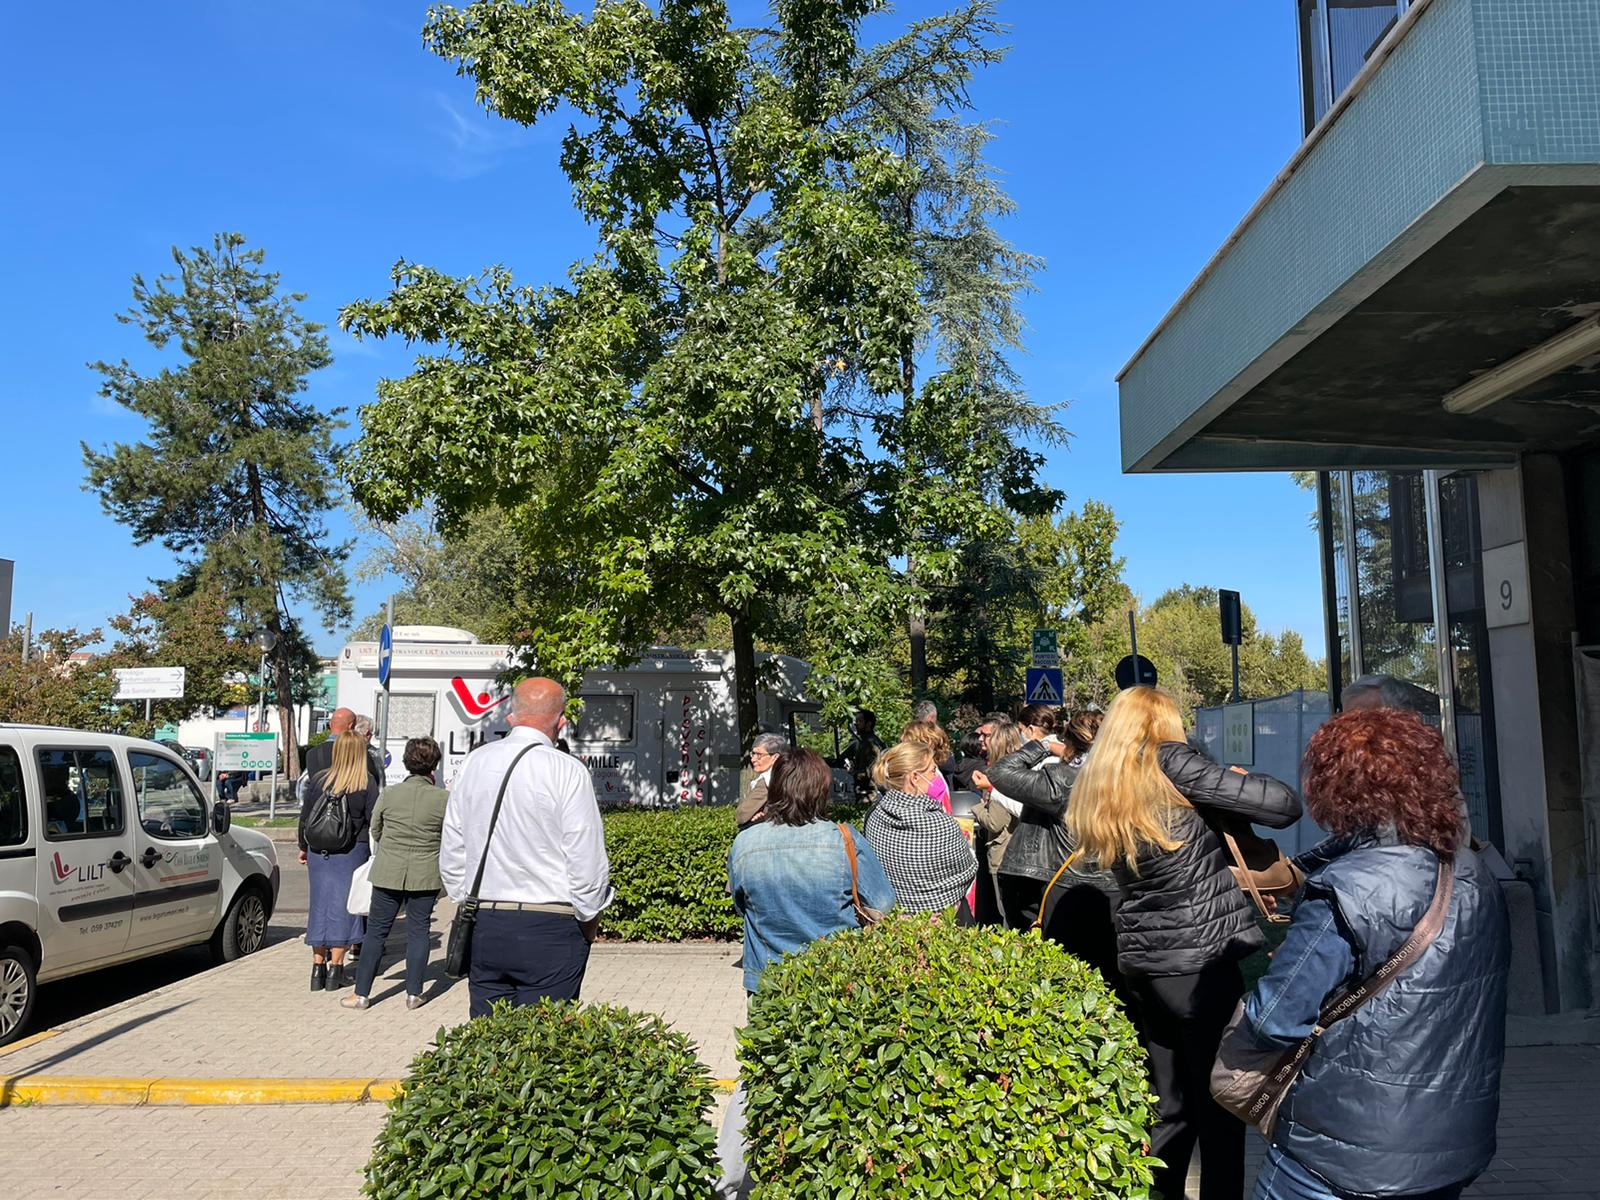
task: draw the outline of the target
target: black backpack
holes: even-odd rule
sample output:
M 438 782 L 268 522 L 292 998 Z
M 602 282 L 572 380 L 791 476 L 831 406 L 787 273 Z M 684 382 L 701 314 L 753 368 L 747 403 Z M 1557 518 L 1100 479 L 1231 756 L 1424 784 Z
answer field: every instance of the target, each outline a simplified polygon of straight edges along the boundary
M 355 842 L 354 828 L 346 797 L 342 794 L 324 792 L 317 797 L 302 823 L 302 834 L 309 850 L 331 853 L 344 853 L 351 849 Z

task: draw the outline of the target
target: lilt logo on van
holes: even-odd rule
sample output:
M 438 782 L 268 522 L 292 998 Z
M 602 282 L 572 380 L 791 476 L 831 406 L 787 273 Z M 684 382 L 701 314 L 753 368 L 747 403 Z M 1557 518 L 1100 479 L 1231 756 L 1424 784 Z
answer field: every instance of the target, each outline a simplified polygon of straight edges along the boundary
M 461 677 L 451 679 L 450 689 L 451 699 L 464 719 L 470 722 L 476 722 L 484 718 L 511 699 L 510 693 L 495 698 L 488 690 L 474 692 Z
M 102 862 L 86 866 L 75 867 L 63 861 L 58 850 L 53 856 L 51 867 L 55 883 L 62 884 L 75 874 L 79 883 L 95 882 L 104 876 L 106 864 Z

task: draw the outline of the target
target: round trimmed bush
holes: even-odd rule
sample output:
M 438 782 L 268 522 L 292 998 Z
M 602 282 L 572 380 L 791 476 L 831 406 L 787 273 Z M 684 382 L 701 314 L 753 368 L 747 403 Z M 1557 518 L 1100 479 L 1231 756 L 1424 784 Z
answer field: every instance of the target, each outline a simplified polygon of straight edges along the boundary
M 746 1095 L 746 1132 L 757 1199 L 932 1196 L 1044 1198 L 1147 1197 L 1156 1160 L 1146 1155 L 1154 1105 L 1136 1032 L 1099 973 L 1036 934 L 954 927 L 947 919 L 925 915 L 892 918 L 874 927 L 826 938 L 766 970 L 738 1043 Z
M 499 1007 L 490 1015 L 439 1033 L 435 1047 L 419 1055 L 390 1109 L 367 1169 L 365 1195 L 383 1200 L 530 1197 L 583 1200 L 624 1195 L 637 1198 L 706 1197 L 717 1175 L 714 1133 L 703 1115 L 712 1102 L 712 1083 L 691 1042 L 657 1018 L 618 1008 L 547 1001 L 526 1008 Z

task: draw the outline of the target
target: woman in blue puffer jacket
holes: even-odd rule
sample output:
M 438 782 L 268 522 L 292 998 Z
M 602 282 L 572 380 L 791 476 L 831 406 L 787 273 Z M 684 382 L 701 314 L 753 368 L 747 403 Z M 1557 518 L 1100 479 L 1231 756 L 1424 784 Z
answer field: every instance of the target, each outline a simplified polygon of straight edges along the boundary
M 1435 940 L 1380 993 L 1323 1033 L 1281 1107 L 1255 1191 L 1255 1200 L 1333 1200 L 1372 1196 L 1455 1200 L 1495 1154 L 1509 949 L 1508 920 L 1498 884 L 1468 843 L 1457 775 L 1438 732 L 1408 711 L 1381 708 L 1345 713 L 1322 726 L 1307 747 L 1304 796 L 1312 816 L 1335 836 L 1315 853 L 1287 938 L 1245 1006 L 1246 1025 L 1262 1048 L 1293 1047 L 1312 1031 L 1325 1004 L 1370 975 L 1408 939 L 1432 901 L 1441 859 L 1450 863 L 1455 877 L 1445 924 Z

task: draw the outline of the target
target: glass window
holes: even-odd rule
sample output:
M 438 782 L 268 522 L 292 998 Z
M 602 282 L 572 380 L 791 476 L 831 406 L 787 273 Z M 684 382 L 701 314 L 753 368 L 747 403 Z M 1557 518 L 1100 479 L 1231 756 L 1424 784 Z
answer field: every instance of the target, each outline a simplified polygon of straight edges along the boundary
M 0 847 L 19 845 L 26 840 L 28 830 L 27 807 L 20 761 L 15 748 L 0 745 Z
M 431 693 L 421 694 L 395 694 L 390 697 L 389 719 L 387 736 L 391 741 L 434 736 L 435 696 Z
M 46 837 L 51 840 L 118 835 L 123 831 L 123 799 L 120 774 L 113 751 L 101 749 L 42 749 L 37 752 L 44 798 Z
M 185 772 L 171 758 L 143 751 L 132 751 L 128 758 L 141 825 L 149 836 L 168 839 L 203 837 L 207 829 L 205 801 Z
M 574 727 L 573 740 L 586 743 L 606 742 L 631 743 L 634 737 L 634 715 L 635 697 L 631 695 L 585 694 L 580 696 L 584 706 L 580 718 Z
M 1300 0 L 1300 47 L 1306 131 L 1310 132 L 1360 73 L 1410 5 L 1408 0 Z

